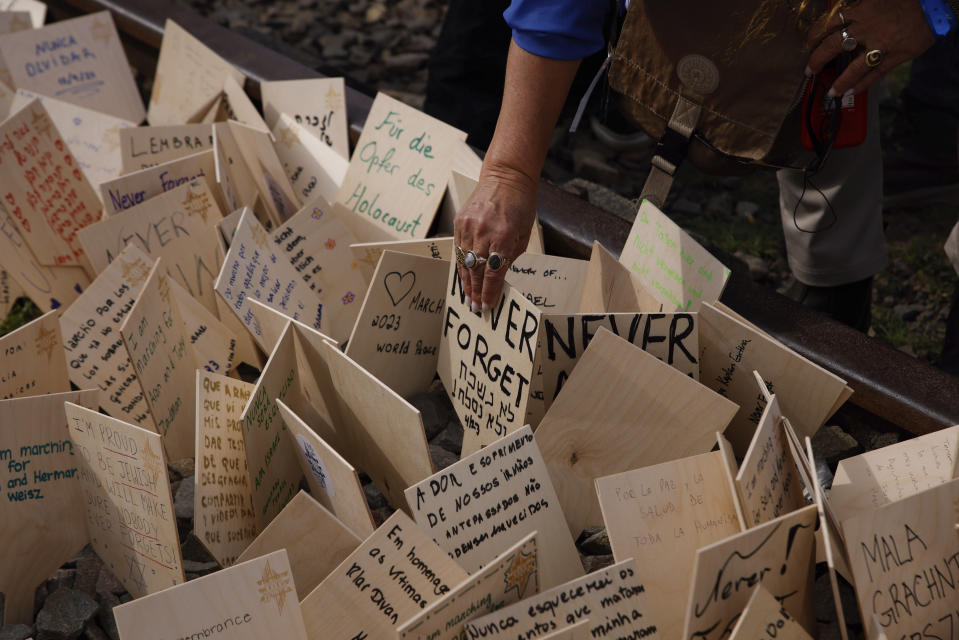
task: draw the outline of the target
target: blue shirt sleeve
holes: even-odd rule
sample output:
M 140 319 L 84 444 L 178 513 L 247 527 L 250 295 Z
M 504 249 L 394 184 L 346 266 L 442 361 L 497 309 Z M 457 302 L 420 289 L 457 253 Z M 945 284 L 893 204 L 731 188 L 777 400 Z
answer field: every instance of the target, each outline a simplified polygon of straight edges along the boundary
M 504 13 L 504 18 L 512 30 L 514 42 L 523 49 L 538 56 L 564 60 L 574 60 L 586 57 L 602 49 L 606 42 L 603 30 L 612 3 L 608 0 L 513 0 Z

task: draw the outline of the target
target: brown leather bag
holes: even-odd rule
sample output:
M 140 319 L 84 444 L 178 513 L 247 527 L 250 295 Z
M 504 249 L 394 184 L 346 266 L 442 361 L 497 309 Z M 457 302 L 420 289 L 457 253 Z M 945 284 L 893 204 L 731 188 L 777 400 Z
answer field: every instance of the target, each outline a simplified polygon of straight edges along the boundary
M 827 10 L 825 0 L 814 0 L 800 15 L 794 0 L 633 0 L 611 59 L 609 86 L 623 96 L 620 109 L 660 143 L 644 196 L 661 207 L 679 163 L 687 155 L 698 168 L 711 173 L 742 173 L 756 166 L 790 166 L 802 152 L 800 141 L 801 106 L 808 52 L 805 38 L 812 21 Z

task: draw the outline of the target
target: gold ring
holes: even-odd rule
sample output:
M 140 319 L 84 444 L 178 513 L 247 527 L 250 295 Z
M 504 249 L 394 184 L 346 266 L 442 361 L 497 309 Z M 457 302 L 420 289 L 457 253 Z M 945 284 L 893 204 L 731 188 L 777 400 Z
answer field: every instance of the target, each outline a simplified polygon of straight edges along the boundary
M 465 252 L 460 246 L 456 245 L 454 248 L 455 252 L 455 256 L 457 264 L 462 267 L 465 267 Z
M 868 67 L 873 68 L 877 67 L 881 64 L 883 55 L 881 51 L 877 49 L 868 51 L 865 55 L 865 61 Z

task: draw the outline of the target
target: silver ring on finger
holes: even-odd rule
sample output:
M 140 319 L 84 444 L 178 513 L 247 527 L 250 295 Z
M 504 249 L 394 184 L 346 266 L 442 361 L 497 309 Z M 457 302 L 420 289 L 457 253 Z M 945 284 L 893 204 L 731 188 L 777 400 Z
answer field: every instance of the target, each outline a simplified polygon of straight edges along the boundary
M 841 37 L 841 47 L 843 51 L 848 52 L 854 51 L 858 45 L 857 39 L 851 35 L 846 27 L 844 26 L 840 33 Z
M 466 252 L 464 259 L 464 265 L 467 269 L 471 270 L 476 268 L 481 265 L 487 262 L 487 258 L 479 256 L 471 250 Z

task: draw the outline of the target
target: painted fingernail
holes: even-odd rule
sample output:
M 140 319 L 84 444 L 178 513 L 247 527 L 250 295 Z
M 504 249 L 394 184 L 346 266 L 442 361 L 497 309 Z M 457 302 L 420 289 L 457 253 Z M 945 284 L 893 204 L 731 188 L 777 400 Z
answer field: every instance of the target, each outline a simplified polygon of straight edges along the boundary
M 807 78 L 812 77 L 813 73 L 810 67 L 807 65 L 804 71 L 804 74 Z
M 481 308 L 480 305 L 475 302 L 471 302 L 471 309 L 473 313 L 479 312 Z
M 488 311 L 490 309 L 489 305 L 484 302 L 482 305 L 482 310 L 484 313 Z
M 837 94 L 834 88 L 830 88 L 826 95 L 826 98 L 831 100 L 835 98 Z
M 854 95 L 854 89 L 851 88 L 844 93 L 843 96 L 844 99 L 848 98 Z
M 470 307 L 472 306 L 472 302 L 470 297 L 468 296 L 469 295 L 465 296 L 465 301 L 467 306 Z

